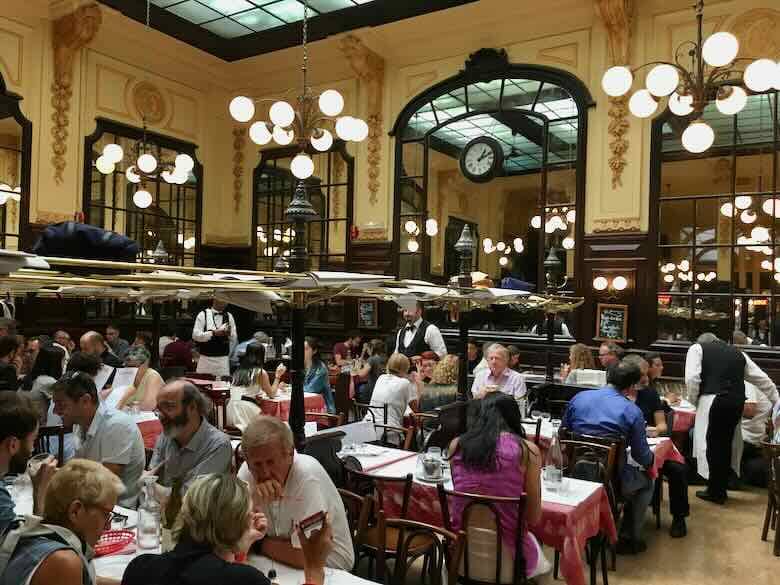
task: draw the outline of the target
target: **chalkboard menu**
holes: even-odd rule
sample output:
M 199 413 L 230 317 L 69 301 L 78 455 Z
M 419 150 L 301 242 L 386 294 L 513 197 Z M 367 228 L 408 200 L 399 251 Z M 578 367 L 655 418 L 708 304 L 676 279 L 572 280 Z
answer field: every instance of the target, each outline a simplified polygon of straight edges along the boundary
M 611 340 L 621 342 L 627 341 L 627 329 L 628 305 L 610 304 L 597 304 L 596 327 L 596 332 L 595 339 L 602 340 Z

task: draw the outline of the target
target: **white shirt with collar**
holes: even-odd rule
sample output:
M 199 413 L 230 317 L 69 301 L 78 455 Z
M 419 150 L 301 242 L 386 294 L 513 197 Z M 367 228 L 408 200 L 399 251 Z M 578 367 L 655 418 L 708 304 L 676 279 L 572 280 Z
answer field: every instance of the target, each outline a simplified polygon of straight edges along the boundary
M 237 329 L 232 314 L 226 311 L 219 313 L 215 312 L 212 308 L 207 308 L 197 314 L 193 328 L 192 339 L 197 342 L 202 343 L 210 341 L 213 336 L 213 331 L 206 326 L 213 324 L 215 328 L 220 326 L 227 322 L 230 328 L 229 341 L 229 356 L 233 351 L 238 342 Z
M 447 348 L 439 328 L 430 323 L 426 330 L 424 338 L 425 342 L 438 356 L 441 360 L 447 353 Z M 422 323 L 423 319 L 420 317 L 413 324 L 403 327 L 403 336 L 404 346 L 408 347 Z M 397 338 L 395 352 L 399 351 L 399 343 L 400 335 Z

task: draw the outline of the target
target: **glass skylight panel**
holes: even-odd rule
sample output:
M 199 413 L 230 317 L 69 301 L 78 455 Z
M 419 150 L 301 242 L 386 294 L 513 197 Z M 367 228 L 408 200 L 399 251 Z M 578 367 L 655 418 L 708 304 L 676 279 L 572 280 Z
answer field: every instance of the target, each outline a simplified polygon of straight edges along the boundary
M 545 115 L 550 119 L 565 118 L 575 116 L 577 115 L 577 107 L 575 102 L 570 98 L 555 100 L 544 102 L 538 101 L 534 110 Z
M 472 84 L 468 86 L 468 93 L 469 107 L 473 110 L 497 110 L 499 100 L 501 84 L 501 79 L 488 82 Z
M 255 5 L 245 0 L 198 0 L 202 3 L 226 16 L 245 11 L 255 8 Z
M 354 7 L 356 4 L 351 1 L 353 0 L 310 0 L 309 6 L 319 12 L 329 12 L 339 10 L 346 8 Z
M 264 9 L 271 13 L 278 18 L 288 23 L 295 22 L 303 19 L 304 11 L 304 5 L 297 0 L 280 0 L 280 1 L 265 5 Z
M 233 38 L 243 36 L 247 34 L 251 34 L 253 31 L 228 18 L 222 18 L 217 20 L 205 23 L 200 26 L 222 37 L 229 38 Z
M 204 22 L 221 18 L 223 16 L 218 12 L 213 10 L 195 0 L 187 0 L 187 1 L 168 7 L 167 10 L 178 16 L 196 24 L 200 24 Z
M 250 28 L 254 31 L 260 31 L 269 29 L 284 25 L 285 23 L 262 9 L 258 8 L 256 9 L 241 13 L 233 16 L 232 19 Z
M 151 0 L 151 3 L 155 5 L 163 8 L 182 2 L 182 0 Z

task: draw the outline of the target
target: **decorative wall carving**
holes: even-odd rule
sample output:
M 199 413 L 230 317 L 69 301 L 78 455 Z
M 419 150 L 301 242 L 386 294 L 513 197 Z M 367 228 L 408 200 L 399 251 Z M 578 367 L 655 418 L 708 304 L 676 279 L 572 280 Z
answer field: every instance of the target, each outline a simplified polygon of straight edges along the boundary
M 613 232 L 636 232 L 640 231 L 640 218 L 634 217 L 617 217 L 615 218 L 604 218 L 596 219 L 594 222 L 593 233 Z
M 387 229 L 383 226 L 364 225 L 359 227 L 359 234 L 358 241 L 388 241 L 388 236 Z
M 153 84 L 147 81 L 143 81 L 134 86 L 132 93 L 132 102 L 134 107 L 140 118 L 148 124 L 155 125 L 159 124 L 166 118 L 167 110 L 166 102 L 161 91 Z
M 47 225 L 66 221 L 70 221 L 74 219 L 73 214 L 58 212 L 53 212 L 38 210 L 37 215 L 37 223 Z
M 233 157 L 233 175 L 234 179 L 233 186 L 234 211 L 239 210 L 243 190 L 244 154 L 247 133 L 244 127 L 237 125 L 233 127 L 233 146 L 234 150 Z
M 740 55 L 749 58 L 760 58 L 765 57 L 775 59 L 780 59 L 780 38 L 777 33 L 780 28 L 780 11 L 767 8 L 760 8 L 746 12 L 735 19 L 730 28 L 732 33 L 736 35 L 740 42 Z
M 333 182 L 339 184 L 344 183 L 344 174 L 346 170 L 346 164 L 342 156 L 337 155 L 332 157 L 332 162 Z M 331 189 L 331 209 L 332 217 L 337 218 L 341 217 L 341 213 L 342 195 L 343 187 L 335 187 Z M 334 229 L 339 227 L 341 223 L 337 222 L 333 225 Z
M 54 175 L 56 184 L 62 184 L 66 160 L 70 102 L 72 94 L 73 72 L 73 63 L 77 53 L 93 39 L 102 21 L 101 11 L 96 3 L 83 6 L 53 22 L 52 39 L 54 58 L 54 80 L 51 87 L 52 96 L 51 103 L 54 110 L 52 117 L 53 126 L 51 131 L 53 140 L 52 144 Z
M 628 64 L 630 59 L 630 38 L 634 0 L 597 0 L 596 4 L 607 31 L 610 65 L 623 64 Z M 608 111 L 609 122 L 608 131 L 611 138 L 609 144 L 611 153 L 609 164 L 612 174 L 612 184 L 613 190 L 622 185 L 622 173 L 628 163 L 626 156 L 629 146 L 626 136 L 629 126 L 628 117 L 627 96 L 616 98 L 609 98 L 610 107 Z
M 368 104 L 366 121 L 369 127 L 367 147 L 369 201 L 372 206 L 378 203 L 379 180 L 381 157 L 381 141 L 383 137 L 383 122 L 382 111 L 384 86 L 385 62 L 382 57 L 369 49 L 355 35 L 347 35 L 340 40 L 340 47 L 354 73 L 358 76 L 361 83 L 365 84 Z

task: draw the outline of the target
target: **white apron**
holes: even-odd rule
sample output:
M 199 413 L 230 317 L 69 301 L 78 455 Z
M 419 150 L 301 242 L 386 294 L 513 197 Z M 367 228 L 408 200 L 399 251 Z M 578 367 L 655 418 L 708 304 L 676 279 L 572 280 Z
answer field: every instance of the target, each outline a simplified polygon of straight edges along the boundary
M 715 394 L 706 394 L 699 397 L 695 421 L 693 441 L 693 456 L 696 457 L 698 474 L 704 478 L 709 480 L 709 468 L 706 453 L 706 436 L 709 423 L 710 408 L 715 397 Z M 743 448 L 743 442 L 741 430 L 741 426 L 739 422 L 735 430 L 732 445 L 732 450 L 731 465 L 738 477 L 740 474 L 740 465 Z
M 198 360 L 196 370 L 197 373 L 205 373 L 212 374 L 218 378 L 222 376 L 230 376 L 229 361 L 229 356 L 206 356 L 201 354 Z

